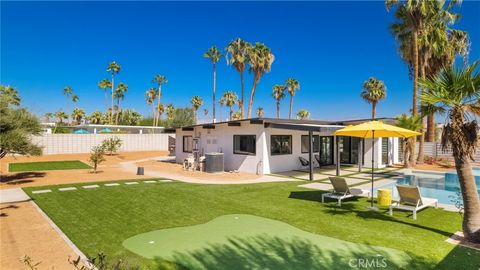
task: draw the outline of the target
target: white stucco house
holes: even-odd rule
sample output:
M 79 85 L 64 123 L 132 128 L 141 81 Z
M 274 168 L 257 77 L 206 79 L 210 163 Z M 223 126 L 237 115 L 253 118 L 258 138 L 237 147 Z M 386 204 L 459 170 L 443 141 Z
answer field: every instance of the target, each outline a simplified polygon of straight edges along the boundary
M 261 118 L 254 118 L 240 120 L 193 125 L 176 129 L 176 163 L 182 163 L 189 154 L 200 156 L 206 153 L 219 152 L 224 154 L 224 168 L 228 171 L 236 171 L 260 174 L 266 174 L 307 168 L 301 164 L 299 156 L 312 161 L 314 167 L 332 165 L 336 165 L 338 160 L 341 165 L 350 165 L 354 166 L 360 161 L 366 167 L 371 167 L 372 139 L 364 139 L 349 137 L 335 137 L 333 132 L 348 125 L 361 123 L 369 120 L 328 121 Z M 374 167 L 379 168 L 399 162 L 399 143 L 397 138 L 380 138 L 375 140 L 375 162 Z M 312 156 L 308 151 L 311 134 Z M 377 119 L 386 122 L 393 122 L 393 119 Z

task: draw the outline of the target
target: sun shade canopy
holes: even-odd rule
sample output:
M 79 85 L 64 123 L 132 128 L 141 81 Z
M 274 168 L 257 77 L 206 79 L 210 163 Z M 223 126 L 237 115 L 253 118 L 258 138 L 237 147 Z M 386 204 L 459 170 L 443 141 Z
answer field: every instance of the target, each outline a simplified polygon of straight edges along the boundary
M 421 135 L 421 133 L 406 129 L 391 125 L 385 124 L 379 121 L 370 121 L 358 125 L 352 126 L 348 126 L 335 132 L 335 136 L 345 136 L 365 138 L 395 137 L 401 137 L 406 138 Z

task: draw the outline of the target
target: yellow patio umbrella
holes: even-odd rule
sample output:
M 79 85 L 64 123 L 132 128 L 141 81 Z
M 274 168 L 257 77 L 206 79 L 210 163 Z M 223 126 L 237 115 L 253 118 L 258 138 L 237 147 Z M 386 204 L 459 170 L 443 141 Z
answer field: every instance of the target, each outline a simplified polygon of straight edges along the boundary
M 389 125 L 379 121 L 371 121 L 352 126 L 348 126 L 335 132 L 334 136 L 346 136 L 364 138 L 372 138 L 372 170 L 371 193 L 371 208 L 374 209 L 373 202 L 374 178 L 374 146 L 375 144 L 373 140 L 375 138 L 390 137 L 394 137 L 407 138 L 421 135 L 421 133 L 391 125 Z

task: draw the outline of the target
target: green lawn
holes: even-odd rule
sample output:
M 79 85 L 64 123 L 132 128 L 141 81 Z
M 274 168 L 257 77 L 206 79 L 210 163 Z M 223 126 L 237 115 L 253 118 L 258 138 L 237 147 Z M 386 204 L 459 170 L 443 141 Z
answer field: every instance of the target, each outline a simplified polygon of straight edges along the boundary
M 90 166 L 78 160 L 73 160 L 69 161 L 58 161 L 36 162 L 32 162 L 10 163 L 9 166 L 9 171 L 12 172 L 38 171 L 57 170 L 85 169 L 90 169 Z
M 388 216 L 385 210 L 374 212 L 366 210 L 368 199 L 346 201 L 339 209 L 334 201 L 321 205 L 321 192 L 297 187 L 301 182 L 255 184 L 247 185 L 205 185 L 174 182 L 172 183 L 142 184 L 128 186 L 102 187 L 96 189 L 59 192 L 55 186 L 52 193 L 30 194 L 33 190 L 47 187 L 24 189 L 82 251 L 88 254 L 103 252 L 110 258 L 126 258 L 132 264 L 138 264 L 147 269 L 161 269 L 176 266 L 167 262 L 144 258 L 124 248 L 122 244 L 126 239 L 156 230 L 202 224 L 224 215 L 245 214 L 281 221 L 303 231 L 365 245 L 357 251 L 356 258 L 360 258 L 377 246 L 385 247 L 405 252 L 412 258 L 406 269 L 457 269 L 477 269 L 480 265 L 480 252 L 452 245 L 444 242 L 450 235 L 461 229 L 461 218 L 460 214 L 430 208 L 420 212 L 415 222 L 407 212 L 396 211 L 393 217 Z M 242 269 L 242 265 L 252 268 L 286 269 L 299 268 L 321 269 L 330 268 L 339 260 L 345 260 L 346 254 L 336 253 L 332 264 L 319 265 L 315 257 L 320 256 L 309 244 L 294 242 L 279 242 L 275 239 L 261 240 L 262 249 L 256 249 L 248 243 L 241 243 L 232 248 L 210 247 L 191 257 L 197 261 L 193 264 L 209 269 L 215 268 Z M 232 260 L 239 262 L 239 256 L 245 258 L 240 265 L 232 266 Z M 285 253 L 285 247 L 298 256 L 290 256 Z

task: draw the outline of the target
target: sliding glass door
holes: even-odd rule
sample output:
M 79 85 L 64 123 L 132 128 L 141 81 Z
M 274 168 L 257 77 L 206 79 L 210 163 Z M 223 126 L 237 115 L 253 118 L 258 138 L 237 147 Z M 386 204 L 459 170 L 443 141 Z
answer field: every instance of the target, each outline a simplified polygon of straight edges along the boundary
M 320 165 L 324 166 L 327 165 L 332 165 L 333 163 L 333 157 L 334 141 L 332 136 L 321 136 L 320 139 Z
M 338 136 L 339 143 L 343 146 L 343 150 L 340 154 L 340 163 L 347 164 L 358 164 L 359 147 L 361 142 L 361 138 L 340 136 L 339 138 Z

